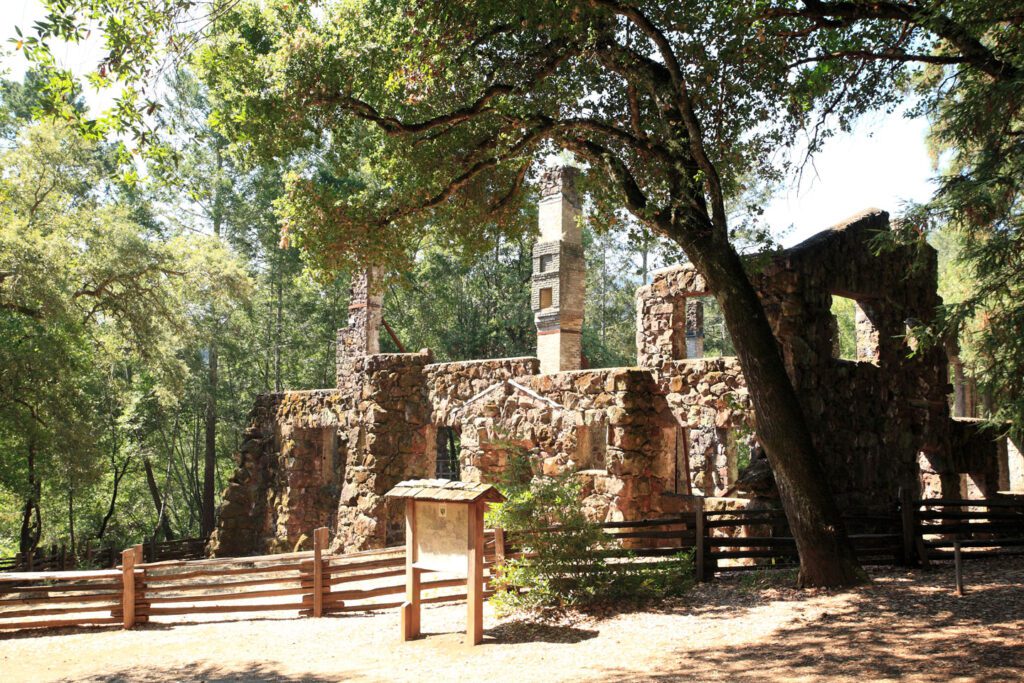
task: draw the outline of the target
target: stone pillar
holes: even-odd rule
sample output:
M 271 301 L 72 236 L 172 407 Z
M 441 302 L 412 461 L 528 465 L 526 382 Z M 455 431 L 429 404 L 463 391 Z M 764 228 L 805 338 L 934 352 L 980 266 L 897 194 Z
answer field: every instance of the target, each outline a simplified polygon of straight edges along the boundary
M 686 358 L 692 359 L 697 358 L 702 358 L 704 354 L 704 303 L 698 299 L 689 296 L 686 300 Z
M 368 268 L 354 275 L 350 287 L 350 296 L 348 326 L 337 331 L 337 372 L 339 377 L 347 371 L 346 359 L 376 354 L 380 353 L 379 335 L 382 322 L 382 304 L 383 296 L 379 286 L 379 271 L 374 268 Z
M 580 369 L 582 356 L 581 336 L 584 311 L 585 279 L 585 266 L 579 217 L 581 212 L 580 201 L 575 188 L 576 169 L 568 167 L 547 169 L 542 177 L 539 210 L 540 241 L 534 246 L 531 303 L 538 332 L 537 355 L 540 361 L 540 372 L 544 374 Z

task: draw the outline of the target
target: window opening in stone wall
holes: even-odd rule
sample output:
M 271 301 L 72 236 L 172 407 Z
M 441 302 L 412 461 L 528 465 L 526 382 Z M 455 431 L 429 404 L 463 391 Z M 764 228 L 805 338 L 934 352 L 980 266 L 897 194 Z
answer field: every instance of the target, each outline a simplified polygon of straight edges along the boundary
M 541 288 L 539 294 L 539 304 L 541 309 L 551 308 L 553 303 L 553 290 L 550 288 Z
M 332 427 L 323 429 L 322 440 L 321 453 L 322 463 L 321 470 L 325 483 L 335 486 L 339 486 L 343 473 L 343 463 L 339 461 L 338 434 L 336 429 Z
M 856 321 L 856 304 L 854 300 L 844 297 L 833 295 L 831 304 L 832 324 L 832 356 L 839 359 L 857 361 Z
M 435 478 L 450 480 L 460 480 L 460 438 L 456 429 L 449 427 L 442 427 L 437 430 L 437 453 L 435 471 Z
M 539 263 L 539 272 L 542 273 L 548 272 L 552 269 L 554 256 L 553 254 L 545 254 L 540 256 Z
M 871 318 L 871 299 L 857 300 L 833 294 L 831 310 L 833 321 L 832 351 L 835 358 L 860 362 L 879 363 L 879 332 Z
M 735 349 L 725 323 L 724 316 L 717 301 L 714 297 L 700 297 L 699 299 L 703 304 L 703 326 L 704 330 L 703 347 L 703 357 L 735 356 Z
M 605 470 L 607 465 L 607 449 L 609 438 L 609 426 L 606 420 L 594 420 L 591 424 L 577 426 L 577 466 L 582 469 Z

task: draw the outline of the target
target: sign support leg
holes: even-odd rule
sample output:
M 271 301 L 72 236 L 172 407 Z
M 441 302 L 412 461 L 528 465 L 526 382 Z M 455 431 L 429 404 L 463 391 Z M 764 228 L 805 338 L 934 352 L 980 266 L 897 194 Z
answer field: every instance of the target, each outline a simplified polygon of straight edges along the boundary
M 481 643 L 483 639 L 483 597 L 484 507 L 483 503 L 477 502 L 470 506 L 469 514 L 467 592 L 467 645 L 476 645 Z
M 401 627 L 403 640 L 408 641 L 420 636 L 420 614 L 421 570 L 413 566 L 417 559 L 416 554 L 415 501 L 407 498 L 406 503 L 406 592 L 405 601 L 401 608 Z

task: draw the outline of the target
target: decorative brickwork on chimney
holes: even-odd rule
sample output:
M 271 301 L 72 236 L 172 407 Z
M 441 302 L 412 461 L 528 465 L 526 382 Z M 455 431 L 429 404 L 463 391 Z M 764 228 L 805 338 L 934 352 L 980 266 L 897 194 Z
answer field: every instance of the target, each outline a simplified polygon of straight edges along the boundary
M 540 371 L 545 374 L 580 369 L 582 356 L 581 337 L 584 312 L 585 279 L 586 275 L 580 223 L 580 201 L 575 188 L 576 169 L 568 167 L 548 169 L 542 177 L 539 215 L 540 239 L 534 248 L 531 302 L 538 333 L 537 355 L 540 361 Z

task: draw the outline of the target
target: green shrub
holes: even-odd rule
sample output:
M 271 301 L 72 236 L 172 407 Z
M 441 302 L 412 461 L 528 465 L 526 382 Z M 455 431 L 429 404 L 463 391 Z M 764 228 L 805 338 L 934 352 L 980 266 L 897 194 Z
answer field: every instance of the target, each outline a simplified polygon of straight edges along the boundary
M 581 506 L 581 481 L 571 471 L 554 477 L 540 476 L 535 467 L 536 458 L 520 447 L 506 444 L 508 464 L 497 486 L 507 498 L 506 502 L 493 507 L 488 517 L 488 524 L 505 530 L 527 557 L 507 560 L 494 584 L 497 590 L 492 602 L 500 612 L 586 606 L 598 601 L 632 598 L 653 598 L 681 592 L 693 585 L 693 565 L 690 553 L 682 553 L 666 561 L 646 563 L 629 558 L 619 561 L 608 561 L 615 543 L 595 524 L 586 519 Z

